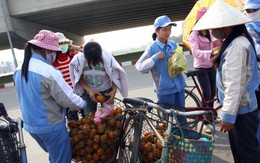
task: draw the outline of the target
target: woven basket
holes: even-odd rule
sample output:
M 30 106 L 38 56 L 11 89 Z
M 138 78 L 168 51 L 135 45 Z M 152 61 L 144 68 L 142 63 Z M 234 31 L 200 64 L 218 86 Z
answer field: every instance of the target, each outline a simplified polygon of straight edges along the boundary
M 173 134 L 174 138 L 177 138 L 174 140 L 179 140 L 179 142 L 174 146 L 170 148 L 169 157 L 170 162 L 187 163 L 198 163 L 196 162 L 205 163 L 210 163 L 211 161 L 213 149 L 214 138 L 210 136 L 198 133 L 192 130 L 186 129 L 182 129 L 183 133 L 183 138 L 180 138 L 180 133 L 175 133 Z M 198 140 L 203 137 L 208 139 L 208 141 Z

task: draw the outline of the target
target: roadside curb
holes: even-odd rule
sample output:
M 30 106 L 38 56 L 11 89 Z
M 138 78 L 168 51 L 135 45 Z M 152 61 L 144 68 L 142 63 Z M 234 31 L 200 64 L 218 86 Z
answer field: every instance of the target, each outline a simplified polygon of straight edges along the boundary
M 10 83 L 0 84 L 0 89 L 3 88 L 13 87 L 14 86 L 14 82 L 12 82 Z
M 135 65 L 135 64 L 137 61 L 138 60 L 133 60 L 131 61 L 127 61 L 119 63 L 122 67 L 128 66 Z

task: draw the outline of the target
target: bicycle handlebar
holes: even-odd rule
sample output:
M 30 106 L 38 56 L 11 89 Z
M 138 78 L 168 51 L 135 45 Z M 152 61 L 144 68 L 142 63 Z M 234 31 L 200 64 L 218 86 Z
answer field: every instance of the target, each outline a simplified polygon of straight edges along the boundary
M 150 108 L 154 108 L 161 111 L 162 112 L 166 114 L 171 114 L 185 116 L 190 116 L 206 114 L 210 113 L 212 111 L 201 110 L 193 111 L 189 111 L 185 112 L 172 109 L 165 109 L 157 104 L 150 102 L 137 98 L 131 98 L 127 97 L 123 99 L 123 102 L 126 103 L 130 104 L 134 106 L 137 105 L 142 106 L 140 105 L 145 105 L 147 108 L 152 107 Z

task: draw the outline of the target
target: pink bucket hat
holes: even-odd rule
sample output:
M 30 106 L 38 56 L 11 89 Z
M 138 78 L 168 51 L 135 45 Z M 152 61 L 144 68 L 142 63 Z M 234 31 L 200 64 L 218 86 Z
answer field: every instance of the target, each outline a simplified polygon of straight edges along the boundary
M 59 47 L 59 39 L 57 35 L 55 35 L 55 33 L 51 31 L 47 30 L 42 30 L 37 34 L 35 35 L 34 39 L 33 39 L 29 41 L 28 42 L 39 47 L 50 50 L 57 51 L 61 51 L 61 49 Z
M 207 12 L 208 8 L 204 7 L 202 8 L 200 8 L 197 12 L 196 19 L 197 21 Z

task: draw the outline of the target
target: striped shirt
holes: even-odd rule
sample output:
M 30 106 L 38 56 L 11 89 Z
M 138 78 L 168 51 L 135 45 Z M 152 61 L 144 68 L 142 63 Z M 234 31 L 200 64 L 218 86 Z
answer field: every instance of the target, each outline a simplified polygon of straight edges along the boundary
M 69 64 L 71 61 L 73 56 L 77 54 L 77 52 L 71 52 L 70 54 L 72 57 L 71 58 L 65 53 L 59 55 L 57 61 L 55 61 L 51 64 L 55 67 L 59 69 L 62 74 L 65 81 L 72 87 L 72 84 L 69 71 Z

